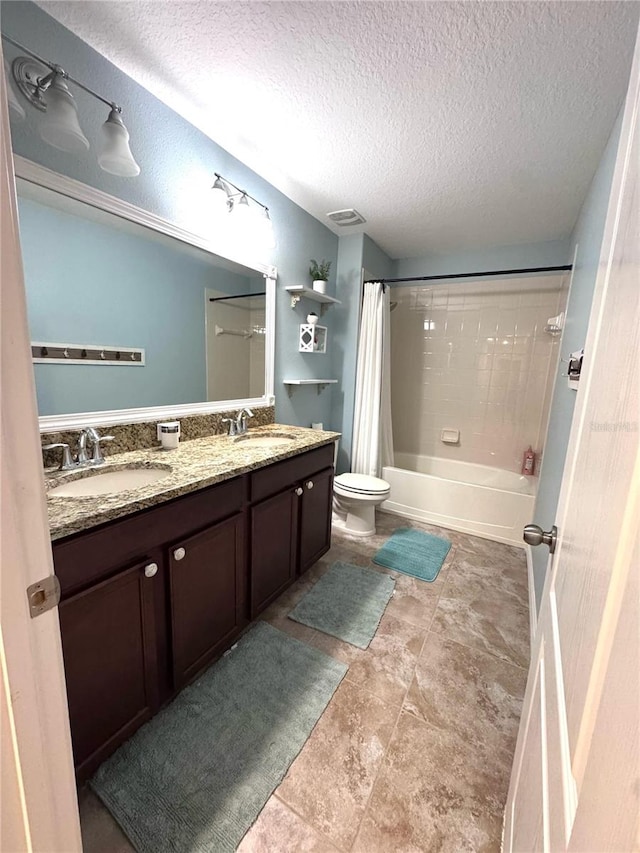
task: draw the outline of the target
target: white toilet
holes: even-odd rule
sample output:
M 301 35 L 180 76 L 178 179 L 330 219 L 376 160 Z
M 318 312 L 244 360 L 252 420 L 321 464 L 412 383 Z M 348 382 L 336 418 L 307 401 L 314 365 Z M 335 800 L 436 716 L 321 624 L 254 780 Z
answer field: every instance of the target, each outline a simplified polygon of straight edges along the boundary
M 390 493 L 390 484 L 379 478 L 362 474 L 345 473 L 338 476 L 334 479 L 333 516 L 333 525 L 352 535 L 359 536 L 367 536 L 375 534 L 375 508 L 388 498 Z

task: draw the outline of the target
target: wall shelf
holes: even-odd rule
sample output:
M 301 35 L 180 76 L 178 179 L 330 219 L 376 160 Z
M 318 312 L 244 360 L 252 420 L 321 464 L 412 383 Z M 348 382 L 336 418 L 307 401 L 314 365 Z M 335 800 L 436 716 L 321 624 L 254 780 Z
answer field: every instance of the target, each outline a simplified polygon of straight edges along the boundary
M 319 395 L 323 389 L 328 385 L 337 384 L 338 380 L 336 379 L 290 379 L 282 381 L 287 388 L 288 397 L 290 397 L 297 386 L 317 386 L 317 392 Z
M 320 304 L 321 308 L 321 316 L 329 305 L 341 304 L 340 300 L 303 285 L 292 285 L 284 288 L 291 295 L 291 308 L 295 308 L 302 298 L 305 298 Z

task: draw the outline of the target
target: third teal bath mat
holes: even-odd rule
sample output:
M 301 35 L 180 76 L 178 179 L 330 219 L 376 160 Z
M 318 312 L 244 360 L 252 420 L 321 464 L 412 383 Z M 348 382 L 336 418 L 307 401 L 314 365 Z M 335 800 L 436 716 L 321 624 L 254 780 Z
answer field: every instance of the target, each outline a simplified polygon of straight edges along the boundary
M 438 574 L 451 547 L 451 541 L 411 528 L 398 528 L 386 542 L 377 552 L 373 558 L 374 563 L 426 581 L 434 581 Z
M 383 613 L 395 587 L 395 581 L 389 576 L 367 568 L 336 562 L 331 567 L 302 599 L 289 615 L 290 619 L 309 626 L 363 649 L 367 648 L 372 640 Z

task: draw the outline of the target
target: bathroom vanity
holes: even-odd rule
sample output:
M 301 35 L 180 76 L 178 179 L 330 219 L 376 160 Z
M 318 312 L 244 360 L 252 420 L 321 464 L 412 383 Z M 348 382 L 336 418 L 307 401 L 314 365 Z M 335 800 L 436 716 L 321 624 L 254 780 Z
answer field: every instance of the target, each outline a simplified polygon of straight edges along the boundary
M 111 468 L 170 461 L 171 474 L 142 489 L 96 498 L 49 498 L 55 570 L 61 585 L 60 619 L 75 762 L 79 779 L 87 778 L 103 760 L 211 662 L 231 646 L 245 626 L 330 548 L 334 434 L 277 426 L 280 435 L 291 434 L 290 443 L 272 450 L 218 436 L 183 443 L 178 451 L 162 455 L 157 450 L 137 451 L 108 459 Z M 61 474 L 48 482 L 49 489 L 65 479 Z
M 31 337 L 45 466 L 59 463 L 60 445 L 77 443 L 79 430 L 106 427 L 114 439 L 105 447 L 104 484 L 121 486 L 91 491 L 102 474 L 88 469 L 47 474 L 48 505 L 55 569 L 62 590 L 59 609 L 75 764 L 79 779 L 87 778 L 104 759 L 233 643 L 245 627 L 330 547 L 334 434 L 273 424 L 277 270 L 269 264 L 213 252 L 212 241 L 138 207 L 17 157 L 21 234 Z M 155 442 L 157 421 L 179 419 L 184 440 L 170 452 L 147 448 Z M 211 435 L 237 410 L 255 412 L 248 436 Z M 75 286 L 67 263 L 62 276 L 50 256 L 88 259 L 74 267 L 81 277 Z M 110 305 L 128 308 L 103 312 L 99 336 L 93 323 L 94 307 L 108 292 Z M 112 257 L 127 257 L 118 277 L 112 277 Z M 46 233 L 56 252 L 42 252 L 41 234 Z

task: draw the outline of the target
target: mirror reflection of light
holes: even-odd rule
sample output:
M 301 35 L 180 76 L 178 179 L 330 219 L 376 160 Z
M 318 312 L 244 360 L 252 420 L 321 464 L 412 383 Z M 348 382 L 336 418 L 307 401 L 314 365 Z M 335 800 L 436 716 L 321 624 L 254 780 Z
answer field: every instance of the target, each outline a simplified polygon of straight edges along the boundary
M 213 212 L 220 215 L 228 214 L 228 206 L 229 196 L 222 181 L 218 178 L 217 178 L 212 188 L 211 196 Z

